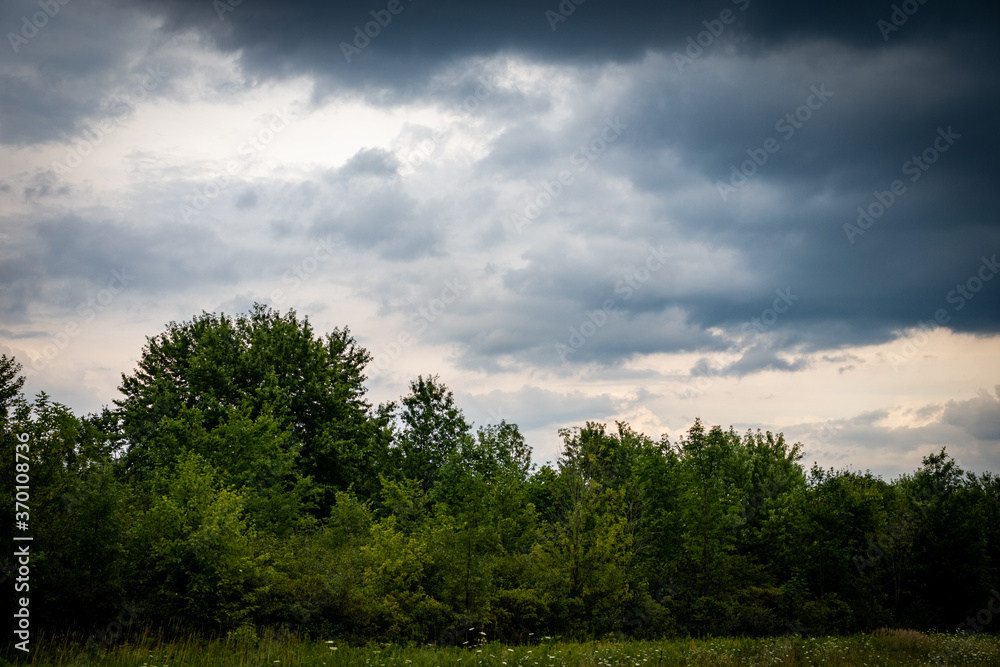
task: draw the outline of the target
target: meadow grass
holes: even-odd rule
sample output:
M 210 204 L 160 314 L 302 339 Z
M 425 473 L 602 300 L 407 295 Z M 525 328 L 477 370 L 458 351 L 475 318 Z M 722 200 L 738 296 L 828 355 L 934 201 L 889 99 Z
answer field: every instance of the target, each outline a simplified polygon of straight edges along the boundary
M 176 666 L 263 667 L 267 665 L 301 665 L 337 667 L 435 667 L 446 664 L 461 667 L 550 667 L 565 666 L 609 667 L 621 665 L 629 667 L 778 665 L 783 666 L 814 665 L 864 667 L 924 665 L 1000 665 L 1000 636 L 928 634 L 907 630 L 883 630 L 875 633 L 840 637 L 788 637 L 765 639 L 730 638 L 682 639 L 655 641 L 597 641 L 582 643 L 552 640 L 524 646 L 509 646 L 485 640 L 470 648 L 384 645 L 352 647 L 338 640 L 305 640 L 268 631 L 258 637 L 201 638 L 193 635 L 171 640 L 147 631 L 124 637 L 101 654 L 86 651 L 77 637 L 39 638 L 28 660 L 1 663 L 90 667 L 169 667 Z

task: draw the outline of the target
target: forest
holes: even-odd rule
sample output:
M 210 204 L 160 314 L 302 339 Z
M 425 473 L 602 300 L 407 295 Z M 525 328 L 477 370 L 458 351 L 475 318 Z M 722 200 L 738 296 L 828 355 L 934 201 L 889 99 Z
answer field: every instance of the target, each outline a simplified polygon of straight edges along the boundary
M 919 469 L 891 481 L 853 469 L 805 468 L 803 447 L 768 431 L 738 432 L 697 422 L 685 433 L 654 438 L 622 424 L 589 423 L 560 431 L 562 449 L 552 463 L 538 465 L 516 424 L 502 422 L 473 428 L 438 375 L 417 376 L 399 401 L 374 405 L 366 398 L 365 369 L 372 357 L 345 328 L 317 334 L 307 319 L 259 305 L 242 315 L 202 314 L 148 338 L 135 369 L 121 375 L 120 397 L 97 413 L 79 416 L 44 393 L 25 397 L 21 363 L 0 357 L 0 410 L 6 471 L 2 476 L 5 543 L 30 534 L 30 579 L 16 596 L 30 598 L 31 628 L 98 632 L 116 622 L 124 632 L 141 626 L 225 636 L 274 630 L 359 644 L 375 641 L 459 646 L 484 636 L 513 645 L 553 636 L 572 639 L 840 635 L 887 627 L 994 634 L 1000 625 L 987 610 L 1000 601 L 1000 476 L 963 471 L 945 449 L 925 457 Z M 6 587 L 18 574 L 13 548 L 0 557 Z

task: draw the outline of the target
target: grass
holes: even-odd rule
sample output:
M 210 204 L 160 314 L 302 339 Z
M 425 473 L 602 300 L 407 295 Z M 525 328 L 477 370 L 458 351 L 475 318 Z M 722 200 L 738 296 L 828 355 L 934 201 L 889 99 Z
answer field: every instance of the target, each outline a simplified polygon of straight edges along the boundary
M 460 667 L 560 667 L 565 665 L 593 667 L 730 666 L 755 665 L 796 666 L 814 665 L 864 667 L 924 665 L 1000 665 L 1000 636 L 925 634 L 909 630 L 883 630 L 870 634 L 839 637 L 750 639 L 730 638 L 650 641 L 602 641 L 579 643 L 546 640 L 531 646 L 509 646 L 485 641 L 470 648 L 444 648 L 386 645 L 351 647 L 339 641 L 308 641 L 267 632 L 259 638 L 203 639 L 193 636 L 171 642 L 149 632 L 122 639 L 102 654 L 89 654 L 76 639 L 63 637 L 58 640 L 41 639 L 33 647 L 30 661 L 0 663 L 89 667 L 171 667 L 175 666 L 260 667 L 271 665 L 309 665 L 335 667 L 437 667 L 444 664 Z

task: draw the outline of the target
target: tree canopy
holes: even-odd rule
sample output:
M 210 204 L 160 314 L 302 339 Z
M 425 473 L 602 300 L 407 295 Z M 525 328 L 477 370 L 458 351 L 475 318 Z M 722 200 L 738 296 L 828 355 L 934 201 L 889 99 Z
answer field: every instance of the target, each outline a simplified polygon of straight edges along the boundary
M 852 469 L 803 468 L 803 446 L 774 433 L 695 424 L 675 438 L 646 436 L 624 423 L 591 422 L 561 430 L 562 448 L 550 461 L 536 461 L 516 423 L 475 425 L 468 421 L 439 375 L 418 375 L 398 402 L 374 406 L 366 398 L 364 370 L 371 357 L 343 328 L 318 336 L 307 320 L 259 306 L 237 317 L 204 313 L 149 338 L 134 371 L 122 375 L 121 398 L 100 413 L 79 417 L 44 393 L 27 399 L 16 360 L 0 356 L 0 419 L 8 464 L 31 472 L 32 618 L 47 628 L 97 626 L 115 615 L 125 601 L 141 611 L 139 624 L 230 633 L 266 626 L 358 641 L 412 641 L 462 645 L 473 628 L 505 641 L 525 642 L 542 635 L 638 637 L 850 632 L 886 626 L 996 632 L 975 620 L 1000 578 L 1000 476 L 965 472 L 945 450 L 926 456 L 920 469 L 891 481 Z M 8 532 L 16 513 L 13 475 L 1 479 Z M 25 462 L 14 457 L 21 442 L 31 443 Z
M 115 401 L 123 435 L 129 444 L 125 467 L 136 476 L 148 473 L 176 454 L 169 446 L 220 429 L 232 430 L 234 421 L 270 420 L 273 437 L 281 437 L 284 450 L 294 452 L 296 472 L 313 480 L 324 497 L 320 507 L 327 512 L 336 492 L 375 479 L 388 451 L 387 420 L 365 400 L 364 369 L 371 355 L 354 341 L 346 327 L 318 337 L 307 320 L 299 320 L 293 310 L 284 315 L 257 304 L 249 314 L 233 317 L 205 313 L 185 323 L 170 322 L 165 332 L 148 339 L 135 372 L 122 376 L 121 399 Z M 195 431 L 189 436 L 169 437 L 184 425 Z

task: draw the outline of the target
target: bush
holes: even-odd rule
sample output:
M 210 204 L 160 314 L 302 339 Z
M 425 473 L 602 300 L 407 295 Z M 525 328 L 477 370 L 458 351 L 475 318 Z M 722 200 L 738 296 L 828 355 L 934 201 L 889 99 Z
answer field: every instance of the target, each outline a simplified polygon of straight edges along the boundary
M 817 600 L 812 600 L 805 603 L 802 609 L 802 620 L 808 630 L 814 635 L 845 634 L 851 626 L 853 621 L 853 614 L 849 605 L 838 598 L 836 594 L 830 593 Z
M 491 621 L 499 640 L 509 642 L 522 643 L 528 640 L 529 634 L 541 635 L 545 627 L 545 622 L 549 615 L 549 608 L 536 590 L 519 588 L 499 591 L 491 602 Z

